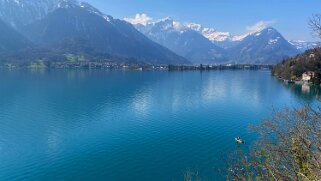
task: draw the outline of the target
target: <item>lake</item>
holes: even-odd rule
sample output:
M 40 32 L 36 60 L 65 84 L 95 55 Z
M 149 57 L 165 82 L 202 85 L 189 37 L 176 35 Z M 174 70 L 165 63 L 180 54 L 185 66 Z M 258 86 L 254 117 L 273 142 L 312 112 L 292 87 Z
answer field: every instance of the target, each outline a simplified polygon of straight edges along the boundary
M 316 97 L 320 95 L 320 87 L 304 87 L 293 85 L 287 85 L 271 76 L 269 71 L 203 71 L 177 72 L 155 71 L 61 70 L 40 71 L 0 70 L 0 180 L 108 180 L 112 181 L 127 180 L 135 181 L 150 180 L 157 181 L 184 180 L 184 174 L 189 170 L 197 173 L 203 178 L 210 180 L 226 180 L 220 170 L 226 169 L 226 161 L 229 153 L 237 148 L 233 138 L 240 136 L 250 143 L 256 137 L 248 131 L 249 124 L 257 124 L 261 120 L 270 116 L 274 109 L 280 109 L 286 106 L 295 107 L 304 104 L 316 104 Z

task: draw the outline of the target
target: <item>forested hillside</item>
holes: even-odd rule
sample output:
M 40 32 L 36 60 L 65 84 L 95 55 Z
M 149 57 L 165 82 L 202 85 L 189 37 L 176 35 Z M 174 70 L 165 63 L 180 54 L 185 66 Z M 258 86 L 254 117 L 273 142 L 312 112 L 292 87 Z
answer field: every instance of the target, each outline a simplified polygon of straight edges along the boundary
M 304 53 L 288 59 L 283 61 L 283 62 L 275 66 L 272 71 L 273 75 L 277 76 L 283 79 L 290 80 L 301 80 L 302 76 L 302 74 L 306 72 L 311 71 L 315 73 L 315 77 L 310 81 L 316 84 L 320 84 L 321 74 L 321 48 L 316 48 L 314 49 L 308 50 Z

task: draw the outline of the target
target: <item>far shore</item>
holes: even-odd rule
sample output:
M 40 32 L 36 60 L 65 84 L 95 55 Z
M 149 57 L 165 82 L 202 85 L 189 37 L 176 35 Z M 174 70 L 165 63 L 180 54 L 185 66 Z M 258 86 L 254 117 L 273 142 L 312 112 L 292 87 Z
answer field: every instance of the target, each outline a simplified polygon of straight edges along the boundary
M 257 70 L 262 69 L 271 70 L 273 67 L 273 65 L 266 65 L 244 64 L 219 64 L 211 65 L 207 64 L 187 65 L 162 64 L 133 64 L 104 62 L 76 62 L 78 63 L 72 62 L 45 62 L 47 63 L 39 62 L 35 63 L 21 64 L 5 63 L 1 65 L 0 64 L 0 68 L 5 69 L 29 69 L 33 70 L 38 69 L 38 70 L 51 69 L 106 69 L 139 70 L 159 70 L 178 71 L 182 71 L 197 70 L 201 71 L 218 70 Z

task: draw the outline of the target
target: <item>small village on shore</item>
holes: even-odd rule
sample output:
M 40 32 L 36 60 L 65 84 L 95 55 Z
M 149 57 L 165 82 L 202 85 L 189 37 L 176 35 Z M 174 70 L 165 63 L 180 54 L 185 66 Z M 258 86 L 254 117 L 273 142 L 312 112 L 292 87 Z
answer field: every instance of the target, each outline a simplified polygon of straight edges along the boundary
M 0 66 L 0 68 L 7 69 L 110 69 L 121 70 L 119 69 L 126 70 L 161 70 L 176 71 L 199 70 L 203 71 L 204 70 L 233 70 L 233 69 L 237 70 L 248 69 L 252 70 L 265 69 L 271 70 L 273 67 L 273 65 L 265 65 L 243 64 L 223 64 L 207 65 L 203 64 L 193 65 L 185 65 L 163 64 L 134 64 L 106 62 L 91 62 L 53 62 L 47 63 L 39 62 L 27 64 L 20 64 L 6 63 Z

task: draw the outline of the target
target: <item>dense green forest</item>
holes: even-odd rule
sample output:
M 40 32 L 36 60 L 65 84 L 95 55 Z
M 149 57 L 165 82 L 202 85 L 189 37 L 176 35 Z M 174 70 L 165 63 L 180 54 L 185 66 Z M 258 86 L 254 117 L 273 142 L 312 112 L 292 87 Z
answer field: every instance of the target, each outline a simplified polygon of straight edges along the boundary
M 311 79 L 311 83 L 312 82 L 316 84 L 320 84 L 321 74 L 321 48 L 314 48 L 316 49 L 312 49 L 308 50 L 304 53 L 288 59 L 283 61 L 275 66 L 272 71 L 273 75 L 277 76 L 282 79 L 289 80 L 301 80 L 303 72 L 311 71 L 315 73 L 315 77 Z

